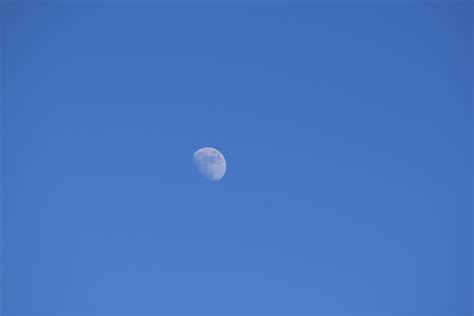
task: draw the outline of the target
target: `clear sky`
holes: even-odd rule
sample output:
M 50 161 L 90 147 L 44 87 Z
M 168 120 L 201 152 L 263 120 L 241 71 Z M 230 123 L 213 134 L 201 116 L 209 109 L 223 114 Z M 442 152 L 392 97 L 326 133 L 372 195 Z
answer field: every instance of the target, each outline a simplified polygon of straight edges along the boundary
M 472 193 L 472 73 L 473 5 L 471 1 L 405 1 L 386 3 L 365 1 L 326 3 L 320 1 L 282 2 L 261 1 L 207 2 L 169 2 L 57 1 L 22 4 L 1 4 L 3 26 L 3 212 L 3 312 L 7 315 L 231 315 L 262 315 L 393 314 L 397 313 L 467 315 L 471 311 Z M 210 182 L 197 172 L 192 161 L 193 151 L 206 146 L 218 148 L 227 158 L 228 172 L 220 182 Z

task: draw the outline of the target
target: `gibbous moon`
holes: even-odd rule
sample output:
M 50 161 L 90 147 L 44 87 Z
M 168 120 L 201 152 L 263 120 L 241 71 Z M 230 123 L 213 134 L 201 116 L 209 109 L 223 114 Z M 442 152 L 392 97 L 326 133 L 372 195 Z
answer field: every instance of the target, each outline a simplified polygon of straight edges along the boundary
M 222 179 L 225 174 L 226 170 L 226 161 L 224 157 L 221 152 L 214 148 L 208 147 L 204 147 L 199 149 L 194 153 L 193 157 L 193 161 L 197 169 L 201 174 L 207 178 L 212 181 L 218 181 Z

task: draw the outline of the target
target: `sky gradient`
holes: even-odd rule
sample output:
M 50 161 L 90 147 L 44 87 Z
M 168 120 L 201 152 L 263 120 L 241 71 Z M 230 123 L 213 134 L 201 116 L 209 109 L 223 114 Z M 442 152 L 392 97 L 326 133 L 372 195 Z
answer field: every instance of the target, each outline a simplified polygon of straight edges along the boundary
M 5 315 L 302 315 L 355 314 L 469 315 L 472 310 L 472 49 L 473 29 L 472 2 L 407 1 L 378 4 L 370 1 L 349 3 L 236 1 L 229 3 L 203 2 L 79 2 L 44 1 L 29 4 L 12 2 L 0 4 L 2 27 L 2 160 L 3 164 L 2 225 L 2 310 Z M 227 158 L 227 173 L 220 183 L 206 180 L 194 168 L 192 158 L 195 149 L 208 146 L 218 148 Z

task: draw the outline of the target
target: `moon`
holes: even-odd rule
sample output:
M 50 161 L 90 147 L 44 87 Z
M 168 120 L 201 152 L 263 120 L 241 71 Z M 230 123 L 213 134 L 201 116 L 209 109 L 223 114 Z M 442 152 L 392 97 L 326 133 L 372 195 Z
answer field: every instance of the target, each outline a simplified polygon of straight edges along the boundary
M 218 150 L 214 148 L 210 147 L 203 147 L 194 152 L 193 157 L 193 161 L 199 173 L 201 173 L 203 176 L 212 181 L 217 181 L 221 180 L 224 176 L 226 171 L 226 161 L 222 153 Z

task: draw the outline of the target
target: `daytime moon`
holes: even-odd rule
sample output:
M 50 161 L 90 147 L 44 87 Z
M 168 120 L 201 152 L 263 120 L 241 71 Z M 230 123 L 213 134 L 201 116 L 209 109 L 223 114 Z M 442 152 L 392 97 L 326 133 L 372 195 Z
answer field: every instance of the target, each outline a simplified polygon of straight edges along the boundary
M 193 162 L 197 169 L 203 176 L 212 181 L 218 181 L 222 179 L 225 174 L 226 170 L 226 161 L 224 157 L 221 152 L 214 148 L 208 147 L 204 147 L 199 149 L 194 153 L 193 158 Z

